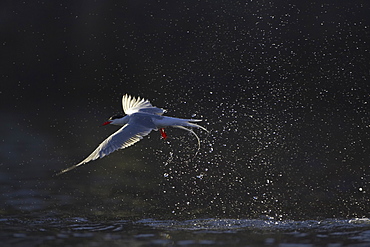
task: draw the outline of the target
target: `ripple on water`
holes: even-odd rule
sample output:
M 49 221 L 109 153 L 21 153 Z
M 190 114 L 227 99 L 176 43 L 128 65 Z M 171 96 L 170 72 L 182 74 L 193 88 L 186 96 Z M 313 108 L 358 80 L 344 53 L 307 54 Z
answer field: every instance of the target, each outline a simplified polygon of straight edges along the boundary
M 44 218 L 32 219 L 6 218 L 0 219 L 1 228 L 0 237 L 13 245 L 26 243 L 31 247 L 32 243 L 43 244 L 66 244 L 83 242 L 99 246 L 126 244 L 142 246 L 149 245 L 170 245 L 185 246 L 214 245 L 253 246 L 266 245 L 283 247 L 298 246 L 306 247 L 319 245 L 330 246 L 354 246 L 358 244 L 362 246 L 370 245 L 370 219 L 353 219 L 347 220 L 337 219 L 297 221 L 289 220 L 281 221 L 254 219 L 197 219 L 180 221 L 170 220 L 143 219 L 137 221 L 115 220 L 104 220 L 77 218 Z
M 198 219 L 181 221 L 145 219 L 135 222 L 137 223 L 160 228 L 184 229 L 191 230 L 217 230 L 221 231 L 234 230 L 244 230 L 242 229 L 257 230 L 291 231 L 304 230 L 322 230 L 333 231 L 343 229 L 352 229 L 358 227 L 370 226 L 370 219 L 366 218 L 361 219 L 352 219 L 348 220 L 340 219 L 328 219 L 319 221 L 315 220 L 298 221 L 290 220 L 284 220 L 280 221 L 272 220 L 246 219 Z

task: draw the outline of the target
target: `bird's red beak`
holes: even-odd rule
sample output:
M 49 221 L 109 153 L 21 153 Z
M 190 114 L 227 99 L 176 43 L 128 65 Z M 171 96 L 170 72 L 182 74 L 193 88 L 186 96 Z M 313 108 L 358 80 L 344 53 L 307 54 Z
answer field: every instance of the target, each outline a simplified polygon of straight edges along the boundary
M 101 125 L 104 126 L 110 124 L 112 121 L 111 122 L 110 120 L 105 122 Z

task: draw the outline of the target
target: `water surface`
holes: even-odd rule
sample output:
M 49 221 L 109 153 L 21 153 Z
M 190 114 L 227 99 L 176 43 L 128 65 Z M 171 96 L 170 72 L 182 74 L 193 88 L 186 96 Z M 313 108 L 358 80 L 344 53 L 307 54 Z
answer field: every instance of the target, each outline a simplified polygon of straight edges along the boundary
M 0 234 L 3 241 L 3 246 L 131 246 L 278 246 L 282 247 L 295 246 L 307 247 L 312 246 L 370 246 L 370 219 L 336 219 L 295 221 L 291 220 L 279 221 L 268 219 L 202 219 L 178 221 L 174 220 L 159 220 L 151 219 L 129 220 L 115 220 L 93 219 L 78 217 L 57 217 L 37 215 L 29 215 L 25 217 L 15 216 L 1 217 L 0 222 L 2 230 Z

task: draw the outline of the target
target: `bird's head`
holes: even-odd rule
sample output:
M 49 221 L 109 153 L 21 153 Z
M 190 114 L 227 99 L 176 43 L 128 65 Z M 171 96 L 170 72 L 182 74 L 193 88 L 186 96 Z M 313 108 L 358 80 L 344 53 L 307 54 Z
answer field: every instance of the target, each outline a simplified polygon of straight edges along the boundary
M 123 126 L 124 125 L 128 122 L 128 118 L 127 118 L 128 116 L 119 115 L 115 115 L 111 117 L 108 120 L 102 124 L 103 126 L 106 125 L 110 124 Z

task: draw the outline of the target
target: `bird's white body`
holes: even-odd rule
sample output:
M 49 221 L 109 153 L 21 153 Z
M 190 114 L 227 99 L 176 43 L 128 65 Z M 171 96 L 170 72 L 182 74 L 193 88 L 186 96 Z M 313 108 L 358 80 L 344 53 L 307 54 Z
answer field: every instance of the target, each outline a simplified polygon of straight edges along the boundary
M 103 125 L 110 124 L 124 126 L 114 133 L 101 143 L 86 159 L 75 165 L 61 171 L 57 175 L 64 173 L 88 162 L 105 156 L 119 149 L 122 149 L 132 145 L 139 141 L 145 136 L 149 134 L 152 130 L 156 130 L 168 127 L 172 127 L 184 129 L 194 134 L 198 140 L 198 145 L 200 145 L 200 141 L 197 135 L 190 129 L 185 128 L 188 127 L 193 127 L 200 128 L 207 131 L 205 128 L 192 122 L 202 121 L 195 119 L 184 119 L 172 117 L 162 116 L 165 111 L 164 109 L 153 107 L 149 101 L 147 100 L 132 97 L 128 95 L 123 95 L 122 102 L 123 110 L 127 116 L 113 116 Z

